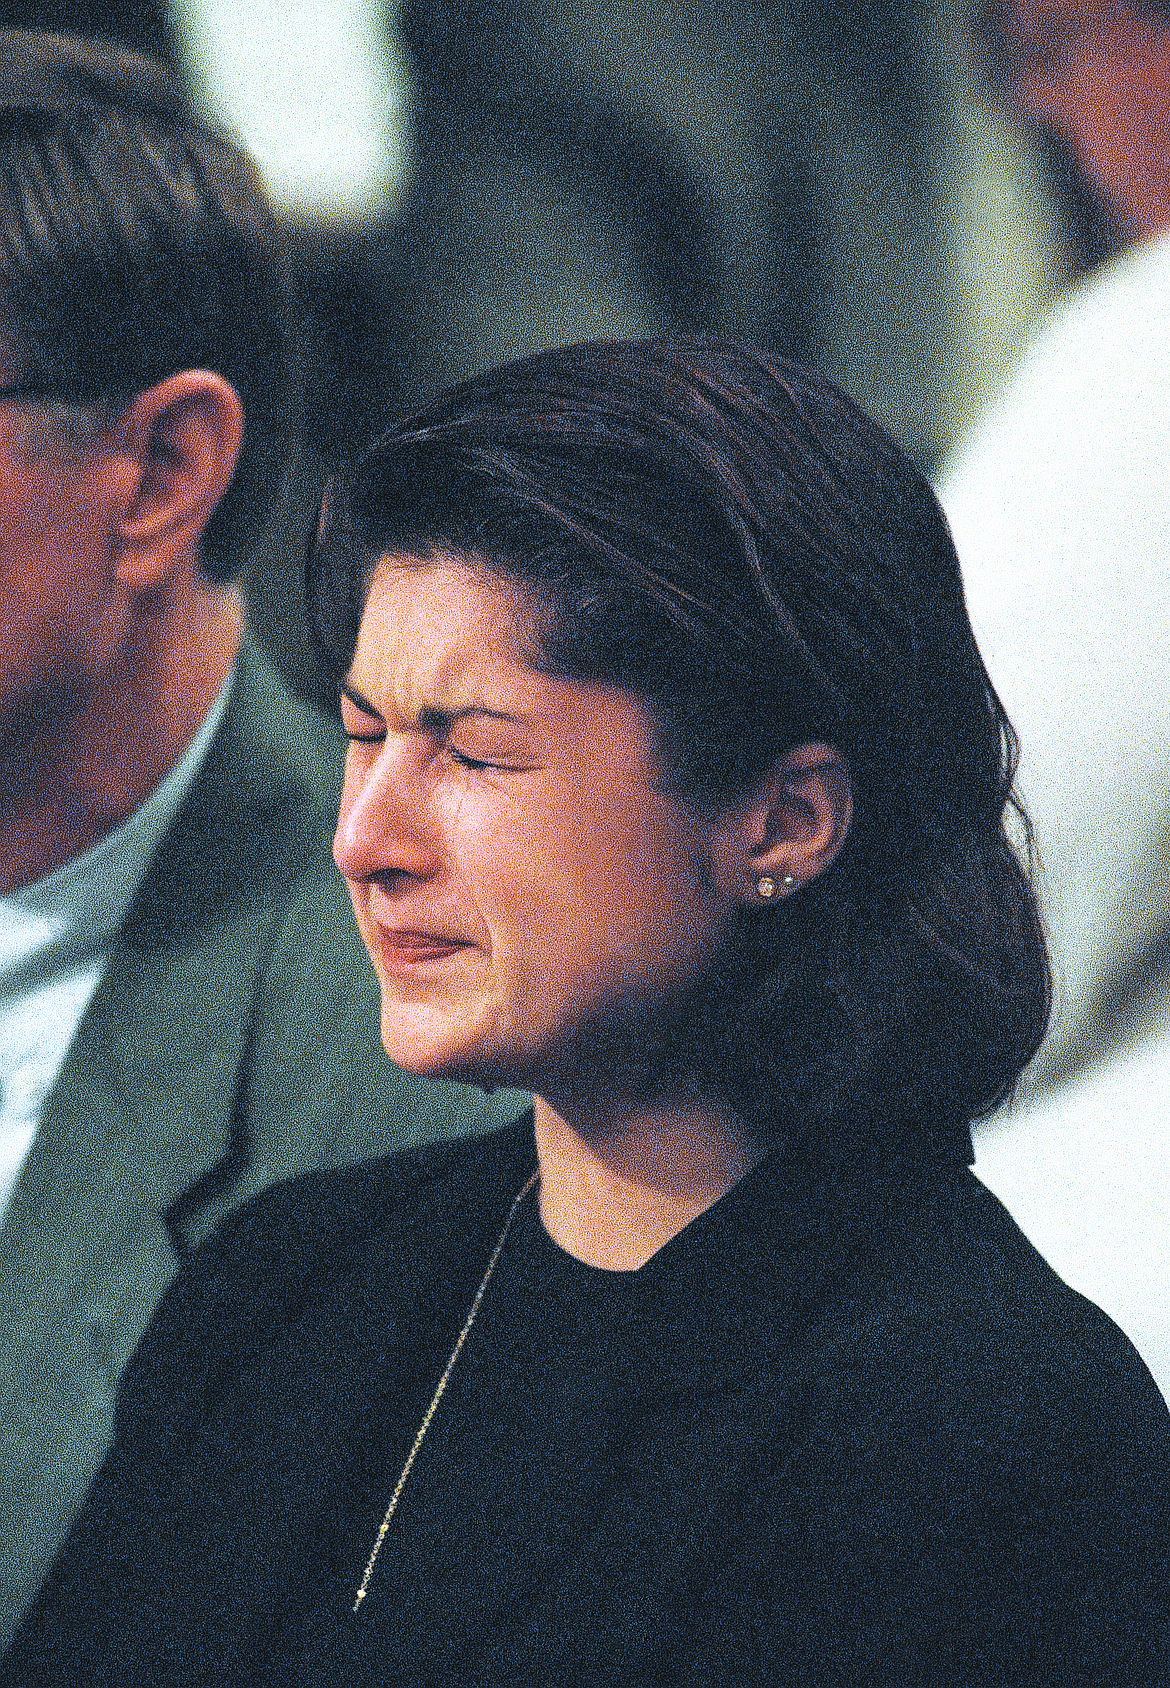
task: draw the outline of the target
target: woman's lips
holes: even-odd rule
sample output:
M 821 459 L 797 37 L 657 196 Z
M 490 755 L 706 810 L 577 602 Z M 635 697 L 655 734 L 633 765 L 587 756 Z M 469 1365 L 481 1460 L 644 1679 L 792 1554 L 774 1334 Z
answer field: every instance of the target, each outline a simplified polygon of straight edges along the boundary
M 378 940 L 380 955 L 385 966 L 389 971 L 410 970 L 424 964 L 444 959 L 460 950 L 470 947 L 465 941 L 440 934 L 408 930 L 389 930 L 378 927 Z

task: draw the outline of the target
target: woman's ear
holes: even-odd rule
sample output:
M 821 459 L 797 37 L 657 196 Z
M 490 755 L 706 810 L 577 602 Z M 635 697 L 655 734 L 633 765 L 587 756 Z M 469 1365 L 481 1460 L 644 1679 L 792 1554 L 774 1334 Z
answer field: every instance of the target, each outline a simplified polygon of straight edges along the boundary
M 244 419 L 240 398 L 228 380 L 210 370 L 183 370 L 137 396 L 113 425 L 113 449 L 123 459 L 126 493 L 118 514 L 118 575 L 128 585 L 145 591 L 163 584 L 179 562 L 197 560 L 203 531 L 231 482 L 243 439 Z
M 748 795 L 732 804 L 717 817 L 713 853 L 713 868 L 717 883 L 744 905 L 763 906 L 798 890 L 829 868 L 845 841 L 852 821 L 852 786 L 847 766 L 841 755 L 827 743 L 809 743 L 796 748 L 774 763 Z

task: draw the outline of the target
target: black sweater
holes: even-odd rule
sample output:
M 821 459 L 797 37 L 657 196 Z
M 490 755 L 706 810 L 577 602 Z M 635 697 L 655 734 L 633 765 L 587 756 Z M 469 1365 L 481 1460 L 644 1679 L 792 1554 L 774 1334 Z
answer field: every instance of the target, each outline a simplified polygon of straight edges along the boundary
M 0 1672 L 0 1684 L 14 1685 L 467 1684 L 825 1684 L 856 1685 L 1152 1684 L 1170 1681 L 1170 1416 L 1135 1353 L 1106 1317 L 1058 1281 L 965 1166 L 934 1161 L 863 1173 L 766 1161 L 637 1273 L 598 1273 L 556 1250 L 528 1197 L 407 1485 L 360 1612 L 350 1608 L 383 1511 L 511 1202 L 534 1163 L 530 1125 L 481 1142 L 301 1179 L 269 1193 L 226 1225 L 167 1297 L 125 1381 L 116 1444 L 55 1570 Z

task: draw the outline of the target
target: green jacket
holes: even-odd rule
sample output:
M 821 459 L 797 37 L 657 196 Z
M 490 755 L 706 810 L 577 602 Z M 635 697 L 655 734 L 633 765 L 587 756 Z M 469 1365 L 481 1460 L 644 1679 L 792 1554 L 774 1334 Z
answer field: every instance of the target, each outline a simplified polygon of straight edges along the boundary
M 130 913 L 53 1091 L 0 1233 L 0 1647 L 35 1591 L 109 1445 L 115 1391 L 124 1366 L 181 1259 L 235 1206 L 272 1182 L 307 1168 L 345 1163 L 406 1144 L 485 1130 L 518 1116 L 525 1099 L 418 1081 L 391 1065 L 380 1048 L 377 983 L 358 939 L 347 894 L 329 854 L 341 760 L 337 733 L 292 697 L 254 646 L 244 645 L 223 727 Z

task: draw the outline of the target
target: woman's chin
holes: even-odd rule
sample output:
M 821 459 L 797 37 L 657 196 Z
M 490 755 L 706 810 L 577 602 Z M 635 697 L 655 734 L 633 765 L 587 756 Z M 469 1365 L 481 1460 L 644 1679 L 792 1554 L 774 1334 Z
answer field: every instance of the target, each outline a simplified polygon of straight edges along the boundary
M 438 1036 L 404 1025 L 399 1017 L 383 1015 L 382 1042 L 386 1055 L 401 1069 L 418 1077 L 438 1082 L 474 1084 L 486 1089 L 510 1086 L 515 1082 L 510 1071 L 491 1059 L 473 1044 L 451 1037 Z
M 404 1040 L 398 1036 L 388 1038 L 383 1035 L 383 1047 L 390 1060 L 401 1069 L 416 1076 L 440 1082 L 472 1082 L 466 1075 L 471 1070 L 468 1062 L 449 1051 L 445 1052 L 412 1040 Z

